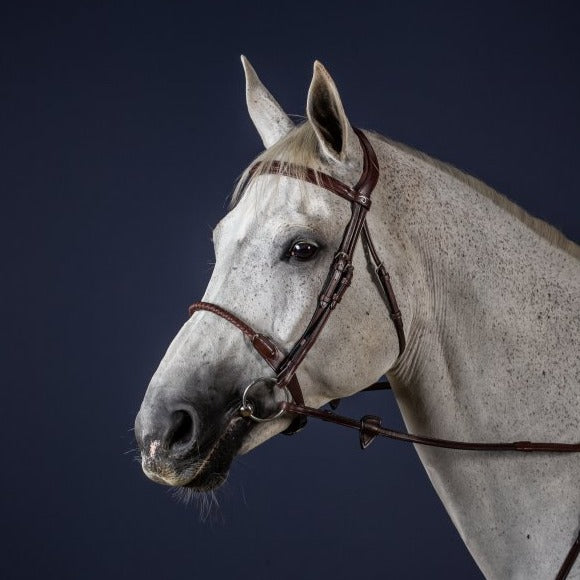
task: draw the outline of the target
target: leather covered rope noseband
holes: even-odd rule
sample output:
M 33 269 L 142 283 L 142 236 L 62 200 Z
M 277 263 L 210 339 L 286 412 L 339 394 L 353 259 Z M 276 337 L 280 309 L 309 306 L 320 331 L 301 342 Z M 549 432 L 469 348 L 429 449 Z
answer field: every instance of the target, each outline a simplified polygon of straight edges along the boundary
M 305 406 L 303 394 L 296 375 L 297 369 L 315 342 L 332 312 L 351 283 L 353 272 L 352 260 L 357 241 L 361 239 L 369 257 L 374 264 L 378 285 L 383 295 L 398 338 L 400 356 L 406 345 L 402 317 L 390 281 L 390 277 L 376 251 L 365 219 L 371 205 L 371 195 L 378 181 L 379 169 L 375 152 L 363 132 L 354 128 L 363 150 L 363 170 L 358 182 L 353 188 L 325 173 L 274 160 L 261 174 L 274 174 L 301 179 L 335 193 L 351 203 L 351 215 L 319 296 L 315 311 L 303 334 L 286 355 L 270 337 L 257 332 L 235 315 L 217 305 L 206 302 L 196 302 L 189 307 L 190 315 L 202 310 L 218 315 L 239 329 L 276 374 L 275 378 L 260 378 L 253 381 L 243 390 L 240 414 L 257 422 L 273 421 L 285 414 L 293 416 L 293 421 L 284 433 L 293 434 L 304 426 L 308 416 L 359 430 L 361 448 L 365 448 L 378 436 L 424 445 L 450 449 L 495 452 L 555 452 L 559 453 L 580 452 L 580 443 L 559 443 L 523 441 L 490 443 L 454 441 L 404 433 L 382 427 L 380 417 L 367 416 L 357 420 Z M 252 388 L 261 383 L 266 383 L 283 389 L 286 399 L 273 416 L 263 418 L 256 416 L 249 394 Z M 580 531 L 558 573 L 556 580 L 565 580 L 580 553 Z M 362 390 L 372 390 L 389 387 L 387 383 L 376 383 Z M 248 180 L 259 170 L 259 162 L 248 171 Z

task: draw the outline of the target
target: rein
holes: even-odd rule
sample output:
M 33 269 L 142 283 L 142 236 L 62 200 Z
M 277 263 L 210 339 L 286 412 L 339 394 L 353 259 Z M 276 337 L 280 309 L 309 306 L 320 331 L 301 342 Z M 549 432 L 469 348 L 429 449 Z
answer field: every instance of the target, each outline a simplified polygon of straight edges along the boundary
M 409 443 L 448 449 L 493 452 L 580 453 L 580 443 L 563 443 L 520 441 L 512 442 L 469 442 L 449 440 L 405 433 L 383 427 L 379 417 L 368 414 L 359 420 L 339 415 L 335 413 L 306 406 L 301 388 L 296 375 L 297 369 L 315 342 L 331 314 L 351 283 L 354 270 L 352 260 L 357 242 L 360 238 L 374 267 L 379 288 L 383 295 L 398 338 L 400 356 L 404 351 L 406 342 L 402 317 L 388 274 L 375 248 L 365 217 L 371 206 L 371 195 L 379 179 L 378 161 L 372 146 L 362 131 L 354 127 L 363 151 L 363 171 L 354 188 L 325 173 L 276 161 L 270 164 L 264 174 L 274 174 L 301 179 L 335 193 L 351 203 L 351 215 L 319 296 L 316 308 L 303 334 L 287 354 L 269 337 L 258 332 L 235 315 L 220 306 L 203 301 L 192 304 L 189 309 L 190 316 L 199 311 L 207 311 L 223 318 L 241 331 L 276 374 L 275 378 L 264 377 L 252 381 L 243 392 L 239 414 L 256 422 L 272 421 L 286 414 L 293 417 L 292 423 L 283 433 L 293 434 L 302 429 L 310 417 L 358 430 L 361 448 L 366 449 L 378 436 Z M 268 417 L 256 416 L 250 395 L 251 390 L 259 384 L 266 384 L 282 389 L 286 399 L 279 407 L 276 413 Z M 580 553 L 580 532 L 569 551 L 555 580 L 565 580 Z M 378 382 L 363 390 L 389 389 L 388 384 Z M 259 170 L 260 162 L 249 169 L 246 184 Z M 339 401 L 331 401 L 331 407 L 335 409 Z
M 509 442 L 467 442 L 428 437 L 394 430 L 382 427 L 380 417 L 372 415 L 366 415 L 359 420 L 339 415 L 335 413 L 288 402 L 283 402 L 280 407 L 287 413 L 293 415 L 300 415 L 315 418 L 359 431 L 361 449 L 366 449 L 378 436 L 400 441 L 434 447 L 458 450 L 481 451 L 549 452 L 562 453 L 580 452 L 580 443 L 560 443 L 521 441 Z
M 288 402 L 283 402 L 280 407 L 282 411 L 291 415 L 315 418 L 341 426 L 358 430 L 360 446 L 364 450 L 378 437 L 385 437 L 393 440 L 433 447 L 457 450 L 492 452 L 504 452 L 509 451 L 531 453 L 574 453 L 580 452 L 580 443 L 562 443 L 525 441 L 505 442 L 468 442 L 429 437 L 393 430 L 382 426 L 380 417 L 372 415 L 365 415 L 359 420 L 344 416 L 331 412 Z M 565 580 L 572 568 L 580 553 L 580 530 L 556 576 L 556 580 Z

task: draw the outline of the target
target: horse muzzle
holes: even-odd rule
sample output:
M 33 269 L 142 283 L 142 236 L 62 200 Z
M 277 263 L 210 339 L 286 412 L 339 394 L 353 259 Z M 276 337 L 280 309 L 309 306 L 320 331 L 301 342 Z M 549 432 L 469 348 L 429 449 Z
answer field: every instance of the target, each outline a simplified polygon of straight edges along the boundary
M 202 431 L 198 413 L 192 406 L 182 405 L 173 409 L 163 405 L 147 406 L 143 405 L 137 416 L 135 424 L 135 435 L 141 454 L 141 463 L 143 471 L 148 478 L 157 483 L 172 486 L 188 487 L 200 491 L 206 491 L 219 486 L 226 480 L 231 463 L 239 450 L 245 437 L 255 423 L 235 412 L 220 420 L 206 421 L 203 438 L 199 435 Z
M 187 474 L 185 467 L 196 452 L 199 420 L 193 407 L 184 405 L 174 408 L 158 405 L 154 407 L 144 405 L 138 413 L 135 423 L 135 435 L 141 454 L 142 467 L 145 474 L 154 481 L 169 485 L 182 485 Z

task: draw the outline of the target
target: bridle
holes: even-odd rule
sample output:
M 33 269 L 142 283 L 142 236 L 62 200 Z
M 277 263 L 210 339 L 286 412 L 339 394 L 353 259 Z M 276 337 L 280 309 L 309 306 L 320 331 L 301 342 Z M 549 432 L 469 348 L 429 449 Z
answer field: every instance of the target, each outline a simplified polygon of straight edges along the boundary
M 304 180 L 333 192 L 351 203 L 351 215 L 319 296 L 314 314 L 302 335 L 286 355 L 271 338 L 257 332 L 236 316 L 219 306 L 208 302 L 196 302 L 189 307 L 190 315 L 199 310 L 204 310 L 220 316 L 235 326 L 248 337 L 253 347 L 276 373 L 275 382 L 276 386 L 289 392 L 293 401 L 299 405 L 304 406 L 304 397 L 296 375 L 297 369 L 317 339 L 332 312 L 351 283 L 353 272 L 352 259 L 357 242 L 361 237 L 375 268 L 376 275 L 396 331 L 399 343 L 399 355 L 405 350 L 405 336 L 401 314 L 390 282 L 390 278 L 376 251 L 365 219 L 371 205 L 371 195 L 377 183 L 379 175 L 378 163 L 374 149 L 362 131 L 355 129 L 363 151 L 363 167 L 361 177 L 353 188 L 325 173 L 287 163 L 273 162 L 261 173 L 281 175 L 295 178 L 299 176 Z M 281 413 L 265 419 L 255 416 L 248 397 L 249 391 L 259 383 L 274 381 L 268 377 L 253 381 L 246 389 L 243 398 L 242 413 L 256 421 L 272 420 L 279 417 Z M 303 415 L 296 415 L 292 425 L 284 432 L 291 435 L 304 426 L 307 418 Z M 261 168 L 259 162 L 249 170 L 247 181 Z M 376 384 L 370 387 L 377 388 Z
M 308 416 L 359 430 L 361 447 L 365 449 L 378 436 L 424 445 L 442 448 L 478 451 L 554 452 L 562 453 L 580 452 L 580 444 L 537 442 L 526 441 L 489 443 L 454 441 L 404 433 L 382 427 L 380 417 L 366 416 L 359 420 L 348 418 L 332 412 L 307 407 L 296 374 L 298 368 L 317 339 L 331 314 L 351 283 L 353 272 L 353 253 L 360 238 L 373 265 L 377 282 L 396 332 L 399 345 L 399 356 L 404 352 L 406 343 L 402 317 L 392 287 L 389 275 L 379 257 L 371 237 L 366 218 L 371 206 L 371 195 L 379 179 L 378 161 L 372 146 L 362 131 L 354 127 L 363 152 L 363 169 L 359 181 L 352 187 L 325 173 L 283 162 L 275 161 L 263 168 L 259 161 L 249 169 L 243 188 L 256 173 L 280 175 L 303 180 L 328 190 L 351 203 L 351 215 L 318 298 L 316 308 L 304 332 L 287 354 L 269 337 L 256 331 L 234 314 L 215 304 L 203 301 L 192 304 L 189 309 L 190 315 L 202 310 L 218 315 L 236 327 L 247 337 L 254 348 L 275 373 L 275 377 L 262 377 L 251 382 L 243 391 L 239 414 L 256 422 L 268 422 L 287 414 L 293 417 L 291 425 L 285 430 L 284 434 L 294 434 L 305 426 Z M 259 383 L 283 389 L 285 400 L 274 415 L 266 417 L 256 416 L 250 394 Z M 558 573 L 556 580 L 565 580 L 580 552 L 580 531 Z M 389 388 L 387 383 L 378 382 L 363 390 Z M 331 402 L 331 406 L 335 410 L 337 402 Z

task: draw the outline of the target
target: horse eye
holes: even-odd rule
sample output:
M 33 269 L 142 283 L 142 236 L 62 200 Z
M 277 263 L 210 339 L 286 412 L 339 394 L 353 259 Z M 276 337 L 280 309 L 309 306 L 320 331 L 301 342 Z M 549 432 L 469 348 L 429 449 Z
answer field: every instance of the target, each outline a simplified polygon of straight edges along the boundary
M 293 257 L 300 261 L 306 261 L 312 259 L 316 254 L 318 250 L 318 246 L 311 242 L 303 241 L 299 241 L 294 243 L 288 252 L 288 257 Z

